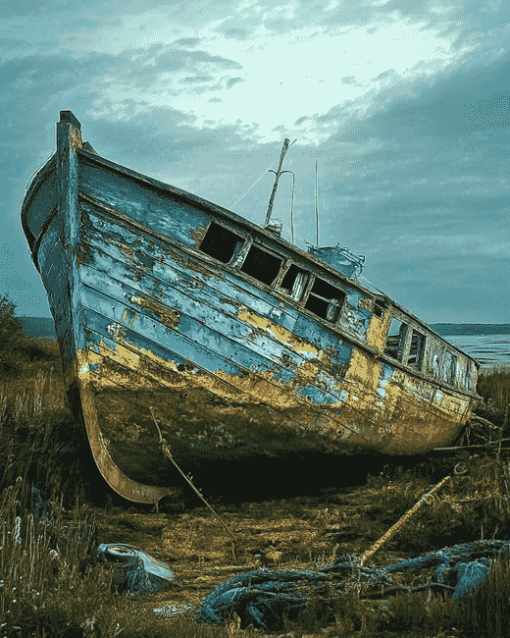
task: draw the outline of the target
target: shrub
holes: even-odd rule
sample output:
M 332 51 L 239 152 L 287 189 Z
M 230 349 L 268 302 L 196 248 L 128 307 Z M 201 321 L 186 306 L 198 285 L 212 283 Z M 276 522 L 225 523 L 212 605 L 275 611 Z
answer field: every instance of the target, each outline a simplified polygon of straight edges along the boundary
M 15 316 L 15 305 L 10 301 L 6 295 L 0 298 L 0 372 L 7 373 L 15 372 L 18 368 L 16 360 L 15 352 L 20 343 L 23 338 L 21 319 Z

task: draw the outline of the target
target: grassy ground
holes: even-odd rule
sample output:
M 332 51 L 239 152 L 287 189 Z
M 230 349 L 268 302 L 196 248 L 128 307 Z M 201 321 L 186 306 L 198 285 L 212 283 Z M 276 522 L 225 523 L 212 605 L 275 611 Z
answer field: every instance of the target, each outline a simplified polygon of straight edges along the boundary
M 9 356 L 9 366 L 0 377 L 0 535 L 0 636 L 69 637 L 201 637 L 264 636 L 262 631 L 195 623 L 193 612 L 217 586 L 238 573 L 262 566 L 269 568 L 318 568 L 341 556 L 365 551 L 397 521 L 413 504 L 460 461 L 469 472 L 453 478 L 400 532 L 374 555 L 368 566 L 382 566 L 446 546 L 483 538 L 510 539 L 510 461 L 507 452 L 465 451 L 433 454 L 403 466 L 390 465 L 356 485 L 321 485 L 318 478 L 310 494 L 275 500 L 266 494 L 259 500 L 233 501 L 227 493 L 212 499 L 212 505 L 236 537 L 236 555 L 233 559 L 230 539 L 209 511 L 195 502 L 187 511 L 156 514 L 115 501 L 97 476 L 84 434 L 77 429 L 66 404 L 56 343 L 21 339 Z M 510 594 L 508 558 L 501 558 L 476 594 L 457 603 L 448 594 L 410 593 L 419 582 L 409 582 L 409 593 L 383 596 L 378 601 L 364 598 L 362 591 L 331 601 L 326 615 L 323 600 L 312 601 L 305 613 L 274 636 L 366 636 L 381 637 L 404 636 L 510 636 Z M 111 591 L 111 574 L 92 560 L 99 542 L 128 542 L 169 563 L 176 577 L 173 585 L 162 592 L 134 597 Z M 478 389 L 487 400 L 478 413 L 497 424 L 503 424 L 509 398 L 510 374 L 483 375 Z M 166 604 L 189 604 L 189 611 L 169 619 L 152 610 Z

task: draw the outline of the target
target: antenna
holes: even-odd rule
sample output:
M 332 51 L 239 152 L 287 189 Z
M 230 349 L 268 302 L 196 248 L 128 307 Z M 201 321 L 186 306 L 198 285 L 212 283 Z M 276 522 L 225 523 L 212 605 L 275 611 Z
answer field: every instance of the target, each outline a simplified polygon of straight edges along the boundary
M 319 246 L 319 219 L 318 198 L 318 173 L 317 160 L 316 163 L 316 179 L 315 200 L 316 222 L 316 228 L 317 246 Z

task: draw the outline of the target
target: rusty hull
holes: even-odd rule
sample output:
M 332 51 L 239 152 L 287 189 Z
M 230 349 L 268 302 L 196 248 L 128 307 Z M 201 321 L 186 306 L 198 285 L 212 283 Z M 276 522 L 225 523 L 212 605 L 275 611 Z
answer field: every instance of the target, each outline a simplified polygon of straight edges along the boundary
M 24 200 L 22 222 L 33 257 L 46 288 L 57 331 L 67 386 L 78 421 L 85 424 L 95 460 L 106 481 L 123 497 L 140 502 L 155 502 L 165 494 L 178 494 L 169 477 L 176 477 L 158 446 L 158 435 L 149 410 L 152 405 L 176 461 L 190 467 L 205 461 L 224 461 L 307 452 L 354 454 L 367 451 L 398 455 L 419 454 L 454 441 L 476 404 L 476 366 L 469 357 L 434 334 L 425 324 L 390 300 L 339 273 L 316 258 L 225 209 L 180 190 L 151 180 L 85 150 L 76 118 L 65 110 L 58 125 L 57 153 L 35 177 Z M 292 263 L 344 290 L 345 300 L 335 324 L 314 314 L 281 290 L 283 275 Z M 211 221 L 218 221 L 244 239 L 244 247 L 225 265 L 199 249 Z M 283 267 L 271 287 L 238 269 L 253 242 L 282 257 Z M 409 327 L 400 362 L 384 352 L 391 318 L 402 318 Z M 411 328 L 427 337 L 427 347 L 419 370 L 405 363 L 411 349 Z M 455 382 L 449 382 L 445 368 L 455 356 Z

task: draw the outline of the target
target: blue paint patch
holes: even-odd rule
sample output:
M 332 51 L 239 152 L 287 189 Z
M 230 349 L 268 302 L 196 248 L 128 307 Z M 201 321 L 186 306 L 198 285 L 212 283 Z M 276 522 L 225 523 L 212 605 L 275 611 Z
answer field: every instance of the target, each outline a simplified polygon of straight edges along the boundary
M 273 374 L 280 374 L 286 383 L 297 380 L 292 365 L 287 368 L 276 362 L 269 361 L 271 350 L 276 346 L 265 337 L 262 343 L 260 336 L 252 340 L 233 341 L 229 330 L 221 330 L 221 324 L 227 318 L 218 316 L 216 321 L 208 321 L 206 325 L 189 316 L 181 315 L 178 324 L 170 328 L 160 323 L 159 318 L 152 319 L 150 310 L 144 309 L 134 319 L 132 324 L 133 334 L 144 335 L 152 341 L 180 354 L 188 360 L 196 362 L 197 366 L 214 373 L 220 370 L 237 376 L 244 370 L 252 371 L 256 374 L 269 371 Z M 88 283 L 82 287 L 82 303 L 105 317 L 111 317 L 111 322 L 121 324 L 124 311 L 128 308 L 123 300 L 132 296 L 119 281 L 110 279 L 108 275 L 94 271 L 88 267 L 81 267 L 81 280 Z M 334 378 L 319 370 L 317 376 L 318 384 L 331 390 L 333 397 L 329 402 L 335 403 L 337 390 Z M 100 332 L 110 334 L 107 323 L 103 320 Z M 280 343 L 275 351 L 280 358 L 283 348 Z M 156 354 L 157 350 L 150 344 L 147 348 Z M 127 326 L 121 326 L 122 334 L 126 335 Z M 302 361 L 295 353 L 291 353 L 298 362 Z M 255 343 L 259 343 L 258 352 L 254 348 Z M 244 327 L 251 333 L 253 329 Z M 96 289 L 90 288 L 91 283 Z
M 155 229 L 159 232 L 188 245 L 196 244 L 191 234 L 199 227 L 207 225 L 211 217 L 195 207 L 182 201 L 176 201 L 175 196 L 167 192 L 161 192 L 146 184 L 134 181 L 132 177 L 120 174 L 103 166 L 93 166 L 84 162 L 80 162 L 80 190 L 104 202 L 113 208 L 131 217 L 149 228 Z
M 384 400 L 386 399 L 386 387 L 393 374 L 394 370 L 390 365 L 383 363 L 382 365 L 381 372 L 376 392 L 379 397 Z
M 337 398 L 323 392 L 319 387 L 312 385 L 307 385 L 296 388 L 296 394 L 304 398 L 312 399 L 314 403 L 319 404 L 332 404 L 337 402 L 339 400 Z
M 350 289 L 347 293 L 347 303 L 353 307 L 354 308 L 358 308 L 360 300 L 362 296 L 362 292 L 358 290 L 354 289 Z

